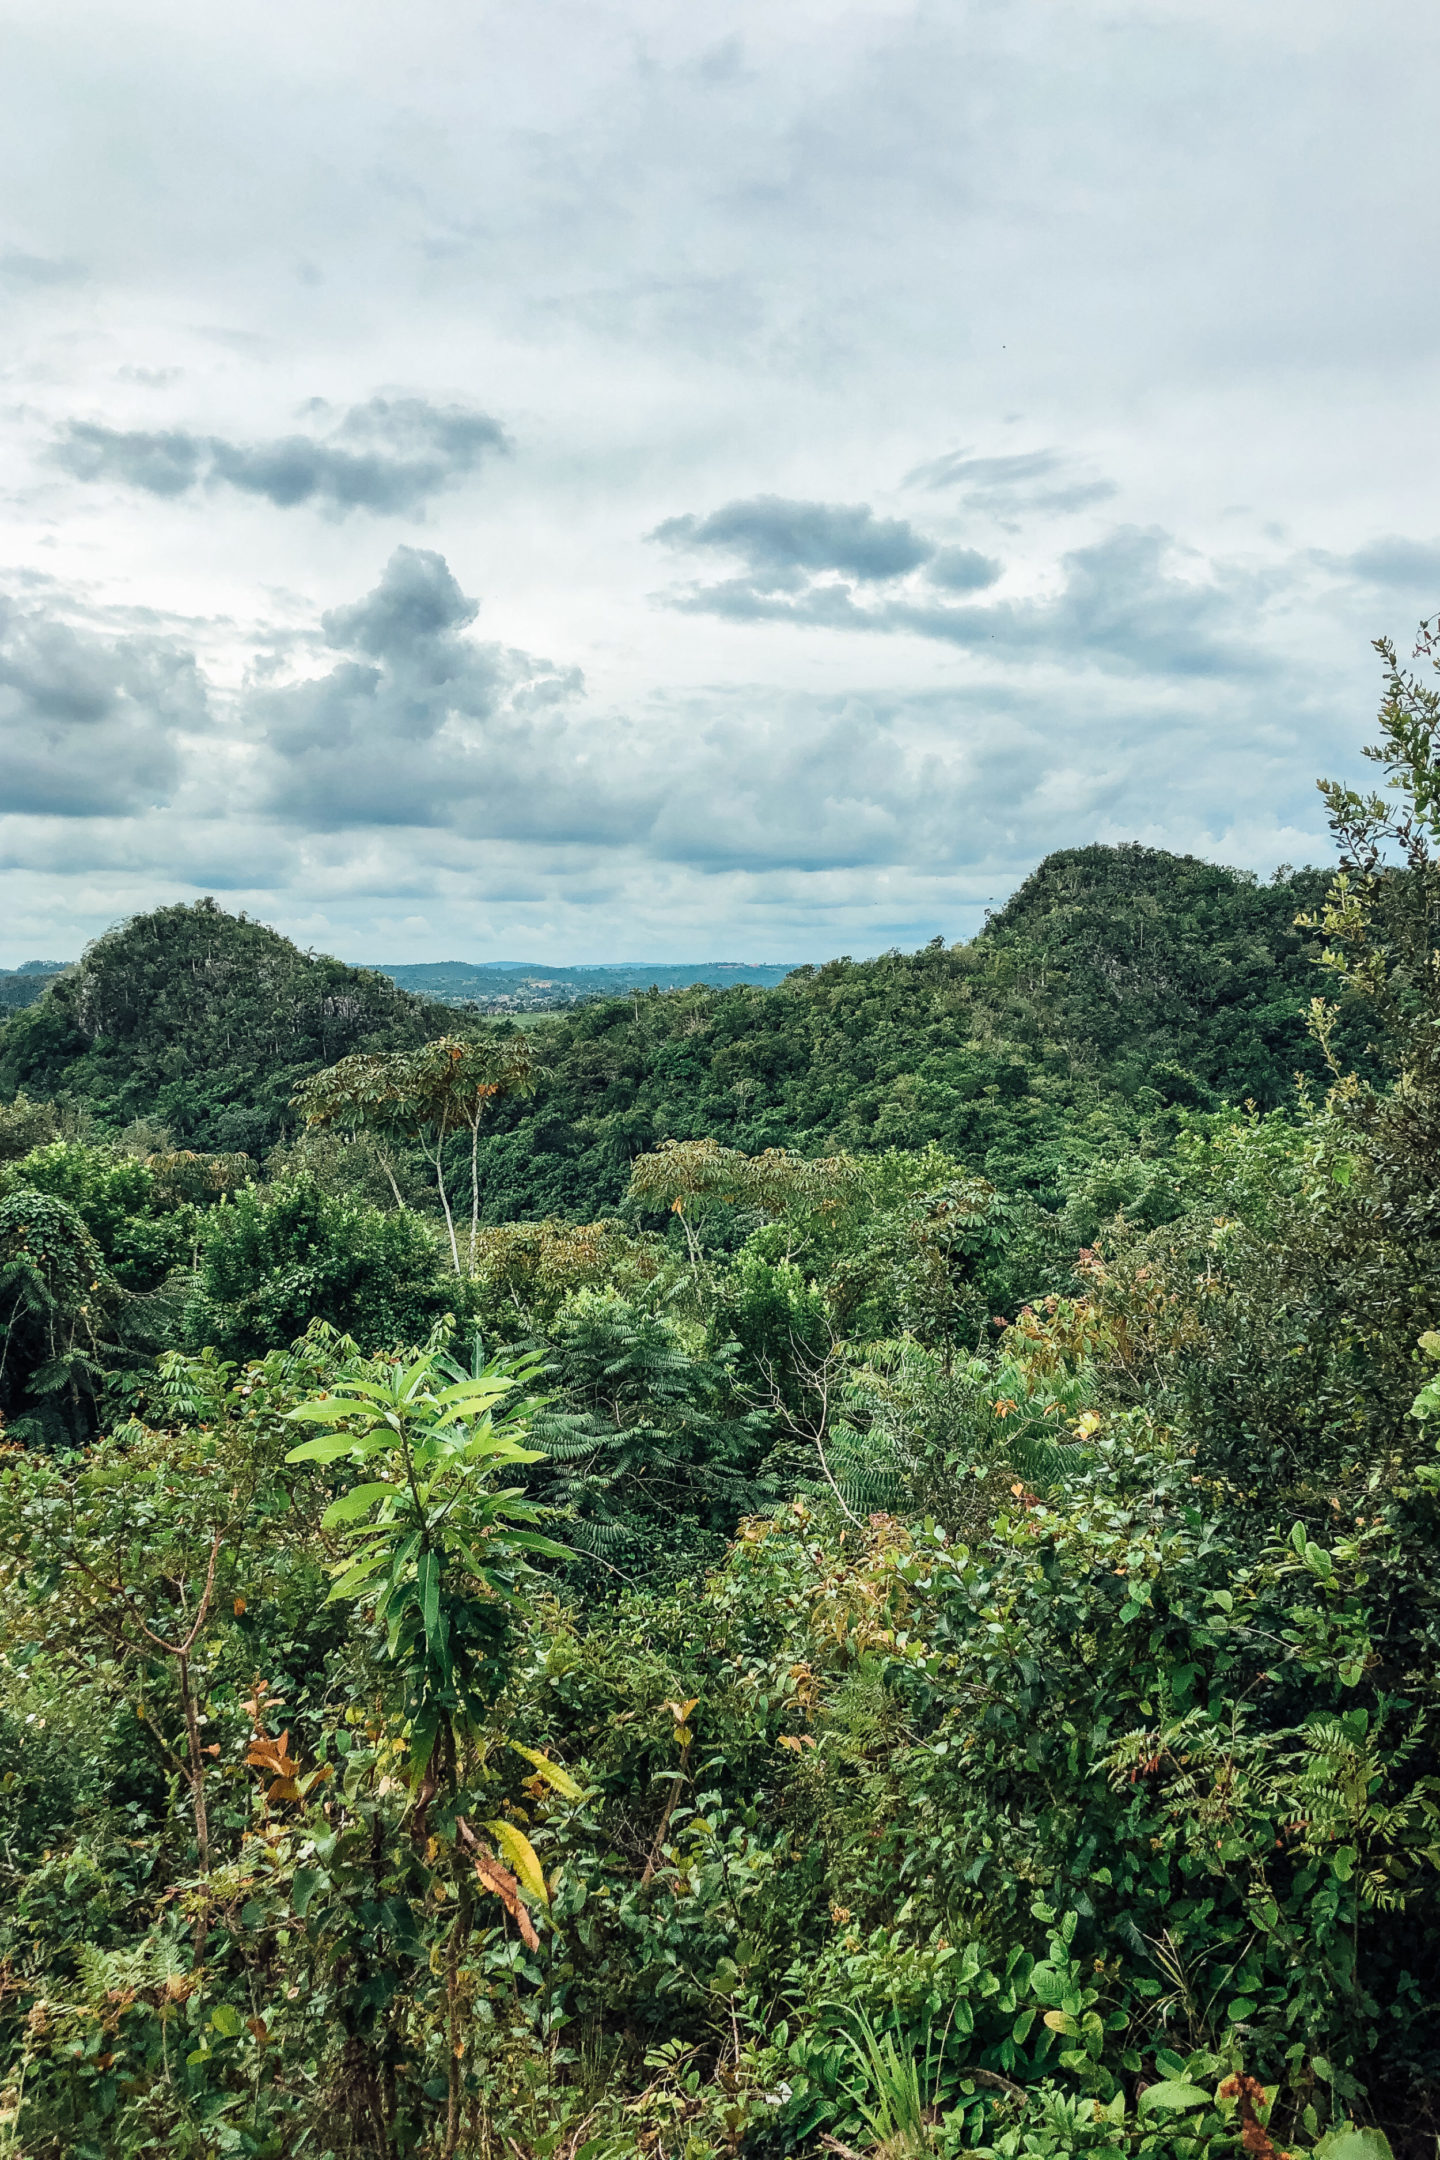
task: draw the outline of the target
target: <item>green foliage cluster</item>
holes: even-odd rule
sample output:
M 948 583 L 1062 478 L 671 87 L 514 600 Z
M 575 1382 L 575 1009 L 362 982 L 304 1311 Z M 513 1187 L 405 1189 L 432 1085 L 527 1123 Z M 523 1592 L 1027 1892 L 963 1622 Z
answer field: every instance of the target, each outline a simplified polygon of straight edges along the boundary
M 359 2160 L 1069 2160 L 1422 2160 L 1440 2131 L 1440 1100 L 1440 698 L 1385 653 L 1381 795 L 1327 790 L 1343 868 L 1260 885 L 1137 848 L 1052 857 L 973 946 L 819 970 L 766 993 L 690 991 L 567 1015 L 534 1048 L 513 1030 L 465 1037 L 339 1039 L 249 1082 L 269 1154 L 175 1142 L 245 1138 L 216 1097 L 184 1122 L 185 1059 L 145 1064 L 180 1009 L 158 958 L 154 1030 L 122 935 L 101 964 L 135 991 L 129 1037 L 114 1019 L 0 1112 L 0 2144 L 28 2160 Z M 0 1037 L 36 1046 L 85 962 Z M 197 1043 L 245 1008 L 237 983 L 204 1006 Z M 204 911 L 177 911 L 177 951 L 214 932 Z M 286 1130 L 277 1072 L 313 1124 Z
M 1317 942 L 1295 928 L 1296 912 L 1319 903 L 1325 875 L 1307 870 L 1265 885 L 1211 865 L 1139 847 L 1095 847 L 1052 854 L 972 944 L 799 970 L 775 991 L 694 989 L 596 1005 L 556 1019 L 544 1036 L 549 1082 L 531 1107 L 500 1104 L 483 1168 L 483 1206 L 489 1219 L 592 1214 L 620 1201 L 633 1158 L 664 1140 L 712 1139 L 752 1155 L 780 1146 L 808 1155 L 939 1146 L 999 1186 L 1062 1201 L 1068 1165 L 1131 1148 L 1170 1106 L 1201 1108 L 1251 1098 L 1267 1109 L 1289 1099 L 1297 1070 L 1322 1080 L 1324 1062 L 1305 1025 Z

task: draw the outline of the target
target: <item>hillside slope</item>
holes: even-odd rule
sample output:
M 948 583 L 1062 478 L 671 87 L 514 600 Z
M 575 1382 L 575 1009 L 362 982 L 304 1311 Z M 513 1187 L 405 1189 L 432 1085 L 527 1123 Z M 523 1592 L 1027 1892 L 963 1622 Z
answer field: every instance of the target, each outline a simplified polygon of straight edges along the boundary
M 744 1150 L 918 1147 L 933 1139 L 1001 1183 L 1054 1193 L 1060 1164 L 1097 1146 L 1123 1144 L 1162 1105 L 1288 1098 L 1297 1069 L 1322 1078 L 1303 1014 L 1317 987 L 1312 944 L 1293 920 L 1320 897 L 1327 873 L 1307 870 L 1266 886 L 1213 864 L 1137 847 L 1093 847 L 1050 855 L 971 944 L 798 969 L 776 988 L 693 986 L 607 1000 L 544 1017 L 542 1053 L 548 1076 L 533 1099 L 500 1105 L 483 1151 L 486 1218 L 505 1221 L 556 1212 L 589 1219 L 619 1203 L 633 1156 L 663 1138 L 711 1135 Z M 301 952 L 279 934 L 206 902 L 147 914 L 107 934 L 33 1006 L 0 1028 L 0 1090 L 81 1102 L 114 1126 L 141 1114 L 161 1119 L 188 1145 L 261 1151 L 291 1124 L 286 1102 L 300 1076 L 359 1048 L 399 1046 L 487 1022 L 411 995 L 381 975 Z
M 1296 1070 L 1322 1078 L 1303 1014 L 1317 987 L 1311 940 L 1294 928 L 1294 916 L 1319 898 L 1328 873 L 1307 870 L 1264 887 L 1245 875 L 1159 850 L 1095 847 L 1050 855 L 973 943 L 800 970 L 773 992 L 692 990 L 592 1007 L 559 1018 L 544 1035 L 550 1080 L 532 1102 L 503 1105 L 485 1152 L 486 1212 L 493 1221 L 546 1212 L 590 1214 L 619 1201 L 632 1156 L 663 1138 L 710 1135 L 750 1152 L 780 1144 L 812 1152 L 939 1143 L 1002 1183 L 1053 1195 L 1058 1164 L 1097 1145 L 1121 1143 L 1163 1104 L 1253 1099 L 1263 1107 L 1288 1099 Z
M 407 1047 L 445 1031 L 455 1016 L 402 990 L 382 976 L 302 951 L 277 932 L 206 900 L 139 916 L 105 934 L 34 1004 L 15 1014 L 0 1030 L 0 1093 L 69 1101 L 86 1107 L 112 1127 L 143 1115 L 163 1121 L 182 1145 L 261 1152 L 294 1122 L 286 1106 L 298 1078 L 359 1048 Z

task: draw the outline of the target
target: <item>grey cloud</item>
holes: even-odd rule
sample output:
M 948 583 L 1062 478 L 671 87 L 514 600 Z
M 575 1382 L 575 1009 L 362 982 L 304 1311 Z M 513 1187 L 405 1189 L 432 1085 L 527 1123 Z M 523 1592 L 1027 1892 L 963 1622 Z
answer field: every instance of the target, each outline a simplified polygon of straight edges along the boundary
M 179 736 L 206 725 L 208 699 L 192 653 L 171 639 L 147 636 L 108 636 L 67 623 L 53 603 L 25 606 L 0 598 L 0 799 L 7 812 L 67 816 L 112 815 L 143 810 L 171 796 L 180 775 Z
M 532 824 L 553 779 L 543 779 L 514 752 L 551 709 L 576 699 L 584 688 L 580 675 L 506 647 L 463 637 L 477 612 L 438 553 L 401 546 L 394 552 L 378 586 L 358 603 L 330 611 L 322 620 L 327 642 L 344 657 L 324 676 L 252 694 L 246 716 L 264 738 L 272 763 L 264 805 L 270 812 L 323 829 L 356 824 L 445 825 L 461 821 L 478 800 L 512 799 L 521 827 Z
M 17 286 L 40 288 L 70 285 L 81 281 L 85 274 L 81 266 L 73 261 L 32 254 L 22 250 L 11 249 L 0 253 L 0 277 Z
M 1378 539 L 1343 559 L 1343 567 L 1368 582 L 1385 587 L 1395 587 L 1430 593 L 1440 605 L 1440 544 L 1421 542 L 1392 534 Z
M 1032 452 L 982 457 L 959 451 L 917 467 L 905 476 L 904 485 L 936 490 L 956 487 L 971 506 L 996 511 L 1043 510 L 1064 513 L 1095 505 L 1116 495 L 1115 484 L 1105 479 L 1073 479 L 1051 487 L 1040 484 L 1058 477 L 1072 461 L 1055 448 Z
M 1180 743 L 1189 743 L 1209 814 L 1228 791 L 1216 745 L 1250 743 L 1252 765 L 1272 754 L 1256 746 L 1259 673 L 1243 642 L 1225 645 L 1256 596 L 1232 577 L 1193 586 L 1169 572 L 1165 535 L 1124 533 L 1067 559 L 1065 584 L 1055 598 L 972 607 L 824 584 L 766 595 L 736 580 L 726 611 L 936 636 L 1016 662 L 1043 656 L 1072 666 L 1067 702 L 1074 756 L 1056 755 L 1052 693 L 1022 677 L 931 692 L 806 696 L 751 691 L 656 698 L 631 717 L 585 710 L 578 675 L 473 635 L 476 609 L 438 553 L 399 548 L 373 592 L 323 618 L 336 663 L 312 680 L 250 694 L 243 718 L 264 759 L 263 812 L 317 835 L 367 832 L 419 825 L 433 834 L 414 853 L 416 872 L 468 845 L 543 850 L 536 860 L 628 861 L 751 874 L 952 863 L 977 821 L 1003 821 L 1021 847 L 1072 829 L 1074 818 L 1143 821 L 1147 796 Z
M 1086 664 L 1117 673 L 1254 676 L 1279 665 L 1259 641 L 1260 617 L 1276 579 L 1223 564 L 1206 578 L 1177 577 L 1169 564 L 1175 545 L 1165 532 L 1123 526 L 1098 542 L 1062 557 L 1063 584 L 1055 594 L 965 606 L 901 592 L 871 598 L 844 584 L 795 583 L 789 588 L 762 588 L 758 580 L 733 579 L 671 595 L 669 604 L 687 612 L 888 634 L 907 633 L 1009 661 Z M 951 579 L 952 589 L 973 590 L 994 580 L 985 557 L 955 565 L 962 583 Z M 969 550 L 945 551 L 966 558 Z
M 1002 573 L 1002 565 L 997 561 L 972 549 L 956 546 L 939 550 L 929 564 L 925 573 L 930 583 L 952 591 L 972 591 L 984 589 L 996 582 Z
M 1058 594 L 975 607 L 933 608 L 896 603 L 883 627 L 916 631 L 976 651 L 1003 649 L 1008 657 L 1084 661 L 1118 672 L 1169 676 L 1226 675 L 1247 677 L 1270 672 L 1280 664 L 1277 655 L 1264 651 L 1256 635 L 1272 579 L 1226 565 L 1206 579 L 1176 577 L 1168 564 L 1175 544 L 1162 530 L 1121 527 L 1100 541 L 1062 557 L 1065 581 Z
M 904 485 L 937 489 L 962 484 L 968 487 L 1012 487 L 1046 477 L 1060 469 L 1064 461 L 1060 452 L 1049 448 L 1042 451 L 1009 455 L 978 457 L 964 451 L 953 453 L 915 468 L 905 476 Z
M 116 431 L 94 423 L 71 422 L 56 453 L 71 475 L 86 482 L 112 480 L 165 498 L 180 495 L 199 483 L 208 447 L 199 439 L 183 431 Z
M 377 587 L 359 602 L 327 612 L 321 619 L 327 642 L 336 649 L 355 648 L 381 660 L 401 658 L 410 663 L 427 654 L 447 668 L 455 654 L 452 634 L 472 622 L 478 614 L 478 603 L 464 595 L 443 557 L 433 551 L 402 547 L 395 551 Z
M 823 503 L 766 496 L 730 502 L 703 518 L 683 516 L 664 521 L 649 537 L 676 548 L 716 551 L 740 557 L 756 573 L 772 573 L 777 584 L 800 572 L 837 571 L 867 582 L 884 582 L 910 573 L 933 557 L 936 546 L 903 520 L 877 518 L 869 505 Z
M 182 430 L 121 431 L 93 422 L 70 422 L 55 445 L 55 457 L 75 477 L 86 482 L 109 481 L 170 498 L 202 486 L 227 486 L 286 508 L 310 503 L 336 516 L 357 509 L 391 514 L 417 511 L 435 494 L 472 474 L 486 457 L 509 446 L 503 428 L 489 416 L 467 408 L 434 406 L 422 398 L 374 398 L 348 411 L 326 435 L 292 435 L 248 444 Z

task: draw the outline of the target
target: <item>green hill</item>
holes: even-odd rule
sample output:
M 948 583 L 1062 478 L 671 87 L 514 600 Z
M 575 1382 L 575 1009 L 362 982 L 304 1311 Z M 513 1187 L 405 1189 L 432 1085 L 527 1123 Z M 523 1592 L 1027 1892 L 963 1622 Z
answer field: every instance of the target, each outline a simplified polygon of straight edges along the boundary
M 633 1156 L 663 1138 L 712 1135 L 739 1149 L 863 1150 L 937 1142 L 1002 1183 L 1050 1194 L 1064 1160 L 1132 1134 L 1164 1104 L 1286 1100 L 1297 1068 L 1321 1077 L 1302 1015 L 1317 986 L 1310 943 L 1293 922 L 1322 892 L 1327 873 L 1308 869 L 1263 886 L 1244 873 L 1138 846 L 1094 847 L 1049 855 L 972 943 L 797 969 L 777 987 L 691 985 L 575 1006 L 544 1020 L 545 1082 L 532 1100 L 500 1105 L 484 1153 L 484 1212 L 493 1221 L 556 1213 L 590 1219 L 619 1202 Z M 0 1090 L 84 1104 L 111 1126 L 141 1115 L 162 1119 L 185 1144 L 257 1152 L 288 1128 L 287 1099 L 300 1076 L 359 1048 L 407 1045 L 457 1027 L 455 1009 L 411 995 L 381 974 L 302 952 L 275 932 L 206 901 L 146 914 L 110 932 L 0 1031 Z
M 33 1004 L 14 1014 L 0 1030 L 0 1092 L 74 1103 L 116 1128 L 139 1116 L 159 1119 L 185 1146 L 260 1152 L 294 1122 L 285 1106 L 299 1077 L 360 1048 L 406 1047 L 443 1032 L 454 1016 L 402 990 L 383 976 L 300 950 L 281 934 L 206 900 L 143 914 L 107 932 Z
M 0 1009 L 18 1009 L 26 1007 L 37 1001 L 47 987 L 63 970 L 65 963 L 31 961 L 14 970 L 0 970 Z
M 1303 1014 L 1317 987 L 1311 944 L 1293 920 L 1322 893 L 1328 873 L 1308 869 L 1263 886 L 1245 874 L 1139 846 L 1093 847 L 1050 855 L 972 943 L 801 969 L 774 991 L 695 989 L 581 1009 L 557 1019 L 544 1037 L 550 1081 L 532 1102 L 502 1105 L 485 1158 L 485 1208 L 492 1221 L 555 1212 L 586 1216 L 616 1204 L 632 1157 L 661 1139 L 711 1135 L 747 1152 L 783 1145 L 812 1152 L 922 1146 L 932 1140 L 1004 1183 L 1053 1196 L 1061 1162 L 1126 1137 L 1163 1104 L 1202 1105 L 1219 1097 L 1271 1106 L 1289 1097 L 1297 1069 L 1322 1077 Z

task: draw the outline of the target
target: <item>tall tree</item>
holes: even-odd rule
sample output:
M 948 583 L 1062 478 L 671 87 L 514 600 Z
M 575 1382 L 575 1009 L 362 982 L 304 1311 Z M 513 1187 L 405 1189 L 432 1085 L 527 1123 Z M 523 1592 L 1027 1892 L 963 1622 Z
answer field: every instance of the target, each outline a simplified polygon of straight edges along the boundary
M 420 1147 L 435 1175 L 456 1275 L 462 1273 L 459 1242 L 445 1171 L 446 1145 L 461 1132 L 468 1133 L 471 1204 L 467 1271 L 474 1274 L 479 1222 L 479 1133 L 487 1109 L 501 1095 L 532 1092 L 541 1074 L 529 1038 L 515 1034 L 480 1040 L 446 1036 L 409 1051 L 358 1053 L 304 1080 L 291 1099 L 311 1127 L 338 1125 L 406 1138 Z M 391 1161 L 380 1156 L 398 1204 L 403 1205 Z

